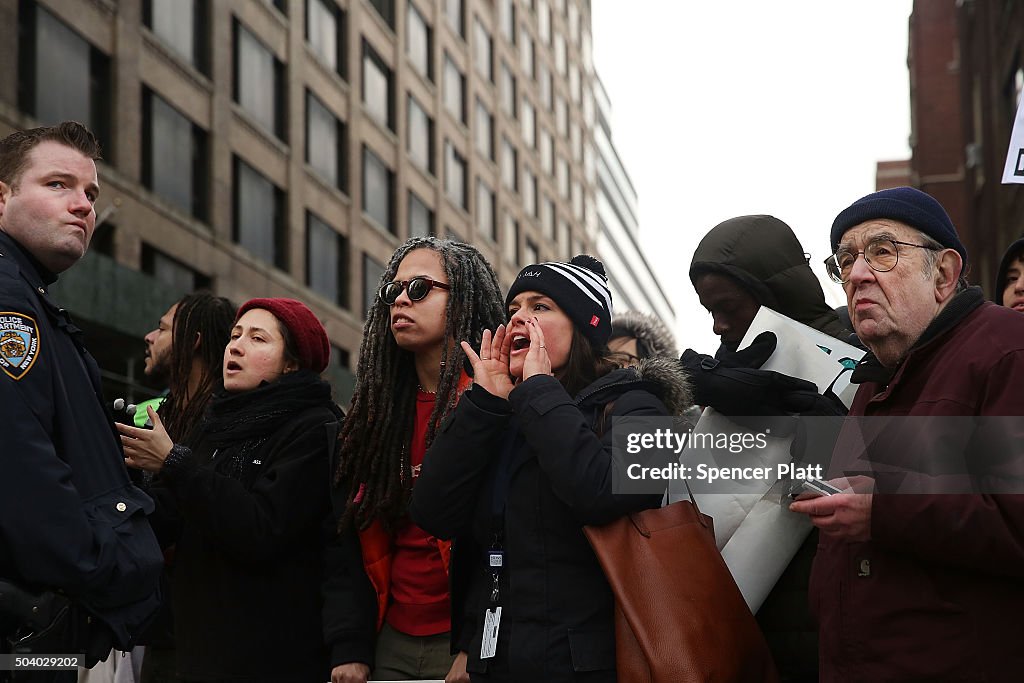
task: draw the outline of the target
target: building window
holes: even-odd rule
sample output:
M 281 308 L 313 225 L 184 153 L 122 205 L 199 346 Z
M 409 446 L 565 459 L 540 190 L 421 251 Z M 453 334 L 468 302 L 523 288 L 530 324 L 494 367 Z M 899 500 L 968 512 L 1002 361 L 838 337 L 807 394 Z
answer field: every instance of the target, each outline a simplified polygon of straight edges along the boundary
M 524 165 L 523 172 L 523 177 L 522 192 L 524 208 L 527 214 L 534 217 L 538 216 L 537 193 L 537 179 L 535 175 L 529 168 Z
M 364 289 L 363 314 L 364 318 L 368 316 L 370 310 L 375 304 L 382 278 L 385 272 L 385 266 L 364 252 L 363 257 L 363 291 Z
M 573 157 L 577 162 L 582 160 L 583 147 L 582 138 L 582 130 L 580 126 L 574 124 L 571 126 L 570 133 L 570 145 Z
M 376 10 L 390 28 L 394 29 L 394 0 L 369 0 L 370 3 Z
M 517 115 L 517 95 L 516 80 L 509 66 L 502 60 L 500 74 L 500 96 L 502 109 L 510 118 L 515 119 Z
M 111 119 L 109 105 L 112 99 L 109 58 L 49 12 L 35 3 L 22 2 L 19 11 L 19 63 L 21 71 L 18 85 L 20 108 L 45 125 L 53 125 L 66 120 L 76 120 L 88 127 L 98 138 L 108 159 L 114 159 L 110 123 Z
M 445 192 L 450 199 L 463 209 L 467 209 L 467 199 L 466 182 L 467 164 L 466 160 L 450 142 L 445 140 Z
M 557 163 L 557 187 L 560 196 L 565 199 L 569 199 L 569 190 L 570 186 L 568 162 L 566 159 L 559 157 Z
M 582 187 L 578 181 L 572 182 L 572 196 L 573 216 L 578 221 L 582 221 L 583 217 L 583 194 Z
M 551 135 L 545 128 L 540 127 L 540 150 L 541 168 L 542 172 L 549 176 L 554 173 L 553 161 L 554 147 L 554 141 Z
M 541 201 L 541 226 L 545 236 L 550 240 L 554 239 L 555 231 L 555 205 L 554 201 L 545 195 Z
M 306 38 L 312 50 L 328 68 L 345 78 L 345 14 L 334 0 L 307 0 L 306 25 Z
M 465 29 L 463 9 L 463 4 L 462 0 L 444 0 L 444 12 L 447 22 L 456 33 L 461 37 L 465 38 Z
M 551 16 L 549 4 L 544 0 L 540 0 L 538 4 L 537 16 L 538 22 L 538 37 L 541 42 L 547 45 L 551 45 Z
M 236 20 L 234 26 L 235 59 L 234 64 L 234 100 L 258 123 L 281 140 L 285 140 L 284 91 L 284 66 L 264 44 L 257 39 L 252 33 Z
M 514 45 L 516 41 L 515 28 L 516 14 L 514 0 L 497 0 L 499 12 L 499 26 L 502 34 L 508 42 Z
M 580 105 L 582 97 L 581 92 L 581 81 L 579 69 L 574 65 L 569 71 L 570 94 L 575 104 Z
M 142 0 L 143 23 L 165 44 L 181 57 L 202 72 L 207 74 L 207 68 L 205 31 L 207 6 L 205 0 Z
M 492 82 L 494 81 L 493 69 L 492 46 L 491 38 L 483 25 L 478 18 L 474 20 L 474 59 L 477 71 L 481 76 Z
M 528 147 L 536 149 L 535 109 L 529 100 L 524 97 L 521 108 L 522 118 L 521 116 L 522 132 L 523 138 Z
M 287 265 L 286 252 L 285 203 L 284 193 L 268 179 L 239 158 L 234 157 L 234 215 L 233 238 L 235 242 L 249 251 L 255 256 L 283 270 Z
M 493 132 L 493 118 L 481 100 L 477 98 L 476 103 L 475 132 L 475 139 L 477 150 L 489 159 L 493 161 L 495 157 L 494 153 Z
M 409 190 L 408 197 L 408 228 L 409 238 L 418 237 L 425 237 L 434 234 L 434 214 L 424 202 L 413 192 Z
M 398 234 L 393 221 L 394 174 L 378 156 L 364 145 L 363 150 L 363 183 L 362 202 L 364 212 L 380 226 L 393 234 Z
M 518 265 L 520 256 L 519 249 L 519 224 L 515 219 L 511 212 L 506 211 L 504 218 L 503 253 L 506 261 L 512 264 Z
M 568 135 L 568 105 L 566 100 L 560 95 L 555 95 L 556 128 L 558 135 L 563 138 Z
M 459 122 L 466 123 L 465 90 L 465 79 L 446 51 L 444 58 L 443 89 L 444 106 Z
M 531 265 L 539 262 L 539 252 L 535 243 L 529 239 L 524 240 L 524 254 L 523 252 L 524 261 L 523 265 Z
M 407 143 L 408 152 L 411 160 L 420 168 L 429 173 L 434 174 L 434 122 L 411 94 L 407 99 L 408 132 Z
M 148 244 L 143 243 L 141 264 L 143 272 L 151 276 L 168 290 L 182 293 L 191 292 L 200 288 L 209 287 L 210 283 L 209 278 L 199 273 L 183 263 L 167 255 Z
M 392 85 L 392 71 L 366 41 L 362 42 L 363 56 L 363 79 L 362 98 L 368 114 L 380 124 L 394 131 L 394 107 Z
M 560 258 L 567 261 L 571 258 L 570 247 L 570 231 L 568 222 L 560 218 L 558 226 L 558 236 L 557 240 L 558 250 L 560 254 Z
M 493 242 L 497 242 L 497 234 L 495 220 L 495 197 L 493 192 L 490 188 L 482 179 L 478 178 L 477 181 L 476 204 L 476 222 L 478 231 L 487 238 Z
M 412 2 L 407 2 L 406 35 L 406 50 L 411 63 L 418 72 L 429 81 L 433 82 L 432 41 L 432 32 L 430 27 Z
M 143 143 L 142 147 L 143 165 L 142 181 L 144 185 L 165 200 L 187 213 L 201 220 L 205 220 L 207 215 L 207 201 L 206 192 L 209 162 L 206 133 L 191 121 L 150 90 L 143 88 Z
M 570 3 L 568 9 L 569 26 L 571 39 L 574 45 L 578 45 L 580 41 L 580 16 L 578 6 L 574 3 Z
M 555 64 L 557 72 L 562 76 L 566 76 L 566 71 L 568 66 L 567 51 L 567 47 L 565 39 L 561 33 L 555 34 Z
M 529 79 L 535 79 L 535 74 L 534 66 L 535 60 L 535 56 L 534 43 L 531 37 L 524 28 L 521 32 L 520 50 L 521 66 Z
M 548 110 L 552 110 L 552 79 L 550 71 L 543 62 L 538 62 L 538 86 L 540 106 L 544 109 Z
M 342 191 L 346 191 L 346 126 L 311 92 L 307 90 L 306 105 L 306 147 L 305 154 L 307 163 L 330 184 Z
M 346 238 L 312 213 L 307 211 L 306 218 L 307 239 L 306 244 L 306 284 L 311 289 L 342 308 L 348 308 L 348 246 Z
M 514 192 L 518 190 L 517 157 L 518 157 L 517 150 L 507 138 L 502 135 L 502 156 L 501 161 L 502 181 L 506 188 Z

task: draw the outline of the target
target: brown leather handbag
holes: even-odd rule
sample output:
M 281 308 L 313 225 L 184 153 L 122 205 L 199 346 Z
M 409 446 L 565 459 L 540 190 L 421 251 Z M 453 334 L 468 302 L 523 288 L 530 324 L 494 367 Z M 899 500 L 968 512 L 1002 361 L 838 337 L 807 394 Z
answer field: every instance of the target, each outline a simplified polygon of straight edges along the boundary
M 712 519 L 700 512 L 692 498 L 660 508 L 633 513 L 602 527 L 587 526 L 583 529 L 594 550 L 615 595 L 616 654 L 618 683 L 773 683 L 780 679 L 762 634 L 716 546 Z

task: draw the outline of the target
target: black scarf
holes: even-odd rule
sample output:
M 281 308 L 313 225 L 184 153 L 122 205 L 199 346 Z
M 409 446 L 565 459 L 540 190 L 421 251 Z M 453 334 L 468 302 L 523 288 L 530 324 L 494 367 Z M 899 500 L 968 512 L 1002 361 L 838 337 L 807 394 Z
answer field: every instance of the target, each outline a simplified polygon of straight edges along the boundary
M 225 473 L 239 479 L 249 453 L 260 447 L 267 439 L 296 415 L 308 409 L 320 406 L 331 406 L 331 386 L 310 370 L 301 370 L 284 374 L 274 382 L 264 382 L 257 388 L 241 392 L 228 392 L 221 388 L 214 394 L 202 425 L 199 440 L 228 455 L 230 462 Z

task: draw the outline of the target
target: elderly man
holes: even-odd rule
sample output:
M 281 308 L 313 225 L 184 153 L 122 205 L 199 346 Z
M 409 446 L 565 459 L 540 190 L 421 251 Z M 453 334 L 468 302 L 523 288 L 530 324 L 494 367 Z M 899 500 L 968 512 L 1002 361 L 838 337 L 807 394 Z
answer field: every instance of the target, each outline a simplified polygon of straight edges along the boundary
M 822 534 L 811 577 L 810 599 L 819 621 L 821 681 L 1020 681 L 1024 656 L 1019 640 L 1021 615 L 1024 611 L 1024 497 L 989 493 L 913 495 L 851 491 L 792 503 L 792 510 L 808 514 Z M 911 423 L 907 416 L 941 418 L 941 423 L 955 423 L 954 416 L 1021 416 L 1024 409 L 1024 316 L 984 301 L 981 291 L 961 278 L 968 256 L 946 212 L 934 199 L 915 189 L 904 187 L 877 192 L 860 199 L 838 215 L 830 232 L 834 254 L 826 261 L 830 275 L 843 285 L 855 331 L 871 352 L 853 373 L 860 386 L 849 415 L 859 417 L 899 417 L 889 425 L 898 429 Z M 917 439 L 900 441 L 898 454 L 905 462 L 928 463 L 938 456 Z M 969 466 L 994 456 L 976 446 L 978 433 L 965 426 L 960 456 Z M 836 453 L 850 445 L 841 436 Z

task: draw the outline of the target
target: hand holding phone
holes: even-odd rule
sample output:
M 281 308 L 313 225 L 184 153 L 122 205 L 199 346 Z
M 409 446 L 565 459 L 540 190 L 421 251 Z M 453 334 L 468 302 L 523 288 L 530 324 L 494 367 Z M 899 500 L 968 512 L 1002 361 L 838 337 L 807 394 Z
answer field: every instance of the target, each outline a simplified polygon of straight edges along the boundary
M 801 485 L 803 491 L 819 496 L 829 496 L 844 492 L 841 489 L 823 480 L 811 478 L 803 481 Z

